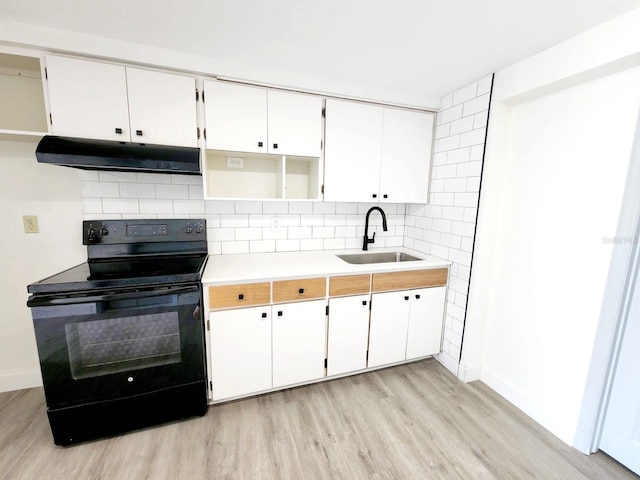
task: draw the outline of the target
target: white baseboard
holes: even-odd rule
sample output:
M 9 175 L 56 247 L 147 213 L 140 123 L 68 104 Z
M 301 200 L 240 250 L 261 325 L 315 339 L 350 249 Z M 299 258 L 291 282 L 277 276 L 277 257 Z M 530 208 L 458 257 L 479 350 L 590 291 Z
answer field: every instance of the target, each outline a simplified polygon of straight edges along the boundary
M 42 380 L 41 373 L 38 369 L 33 371 L 19 372 L 0 374 L 0 392 L 6 392 L 11 391 L 42 386 Z
M 482 376 L 482 364 L 478 364 L 466 365 L 460 364 L 458 372 L 458 378 L 462 381 L 466 383 L 478 380 L 480 380 Z

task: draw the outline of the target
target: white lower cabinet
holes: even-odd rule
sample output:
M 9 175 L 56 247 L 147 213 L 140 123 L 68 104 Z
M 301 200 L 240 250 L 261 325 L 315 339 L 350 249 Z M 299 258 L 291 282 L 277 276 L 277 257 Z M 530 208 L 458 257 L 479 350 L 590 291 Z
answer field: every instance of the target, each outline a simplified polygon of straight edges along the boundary
M 446 286 L 372 294 L 371 316 L 369 340 L 369 346 L 368 367 L 374 367 L 435 354 L 440 351 L 446 290 Z
M 410 311 L 407 336 L 406 355 L 407 360 L 440 353 L 446 292 L 446 286 L 414 290 L 410 291 Z
M 272 378 L 271 361 L 272 353 L 271 330 L 271 306 L 264 306 L 212 312 L 210 316 L 211 332 L 211 348 L 213 395 L 214 401 L 266 390 L 272 388 Z
M 366 368 L 367 358 L 366 360 L 369 326 L 369 294 L 352 296 L 329 299 L 329 310 L 327 364 L 327 375 L 336 375 Z
M 377 293 L 372 295 L 370 330 L 369 335 L 369 346 L 368 367 L 375 367 L 405 360 L 410 300 L 409 292 L 393 292 Z
M 303 302 L 273 305 L 272 338 L 272 346 L 273 384 L 274 388 L 320 378 L 324 376 L 324 364 L 326 344 L 326 301 L 323 299 Z

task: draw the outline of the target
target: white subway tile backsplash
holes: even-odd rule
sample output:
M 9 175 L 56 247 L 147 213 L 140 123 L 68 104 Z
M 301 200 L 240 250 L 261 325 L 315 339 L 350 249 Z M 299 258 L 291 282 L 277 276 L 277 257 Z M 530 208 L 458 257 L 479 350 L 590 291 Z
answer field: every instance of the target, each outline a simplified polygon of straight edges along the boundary
M 457 169 L 456 165 L 444 165 L 442 166 L 433 167 L 432 172 L 432 179 L 440 179 L 455 178 Z
M 231 242 L 221 242 L 221 254 L 241 254 L 250 253 L 249 246 L 249 241 L 235 241 Z
M 81 181 L 81 193 L 83 197 L 119 198 L 119 190 L 118 183 L 109 182 Z
M 456 164 L 458 163 L 469 162 L 471 147 L 465 147 L 463 148 L 459 148 L 448 152 L 447 160 L 447 164 Z
M 103 198 L 102 203 L 103 213 L 134 214 L 139 213 L 139 206 L 138 199 L 130 199 L 108 198 Z
M 461 119 L 454 121 L 450 123 L 450 134 L 453 135 L 466 132 L 473 130 L 474 126 L 474 117 L 470 116 L 468 117 L 464 117 Z
M 315 227 L 320 226 L 324 226 L 324 215 L 302 215 L 300 218 L 300 226 L 310 226 Z
M 487 93 L 476 98 L 468 101 L 464 103 L 463 116 L 467 116 L 486 111 L 488 110 L 489 104 L 490 94 Z
M 275 240 L 275 251 L 279 252 L 290 251 L 300 251 L 300 240 L 296 239 L 288 239 L 284 240 Z
M 484 153 L 484 144 L 480 145 L 471 146 L 470 161 L 482 161 Z
M 335 213 L 338 214 L 348 215 L 357 214 L 358 210 L 358 205 L 355 203 L 336 203 L 336 208 Z
M 451 233 L 462 236 L 467 237 L 473 237 L 475 230 L 475 223 L 460 222 L 452 221 Z
M 477 208 L 465 208 L 463 221 L 470 223 L 476 223 L 477 212 Z
M 263 229 L 254 227 L 254 228 L 248 227 L 250 228 L 236 228 L 235 233 L 235 240 L 262 240 L 262 233 Z
M 207 229 L 208 241 L 228 242 L 235 240 L 235 234 L 236 228 L 231 228 L 219 227 L 221 228 Z
M 156 184 L 155 186 L 156 194 L 156 198 L 169 199 L 182 199 L 186 200 L 189 199 L 189 192 L 188 185 Z
M 474 82 L 453 92 L 453 105 L 457 105 L 468 101 L 477 97 L 477 89 L 478 85 L 477 82 Z
M 478 81 L 478 86 L 477 95 L 479 96 L 490 93 L 492 84 L 493 74 L 492 76 L 491 74 L 484 77 Z
M 289 214 L 289 202 L 284 202 L 274 201 L 272 202 L 264 202 L 262 208 L 262 213 L 267 214 Z
M 467 192 L 467 178 L 450 178 L 445 180 L 445 184 L 444 189 L 445 192 Z
M 335 229 L 335 236 L 341 238 L 347 238 L 356 237 L 356 232 L 357 230 L 355 226 L 337 226 Z M 297 237 L 300 238 L 305 238 L 303 237 Z M 304 227 L 307 228 L 309 227 Z
M 274 231 L 271 227 L 267 227 L 262 229 L 262 236 L 264 240 L 282 240 L 288 238 L 288 227 L 283 227 L 278 231 Z
M 456 177 L 479 177 L 481 173 L 482 169 L 482 161 L 469 161 L 471 162 L 457 164 Z
M 473 245 L 474 243 L 473 238 L 467 237 L 460 237 L 461 239 L 461 243 L 459 247 L 460 250 L 471 253 L 473 249 Z
M 435 244 L 431 244 L 429 254 L 440 258 L 447 259 L 449 256 L 449 250 L 451 250 L 447 247 Z
M 317 250 L 322 250 L 323 248 L 323 240 L 321 239 L 302 239 L 300 242 L 300 250 L 304 251 Z
M 87 197 L 83 199 L 83 211 L 85 214 L 102 213 L 102 198 L 93 198 Z
M 328 250 L 346 249 L 346 242 L 344 238 L 326 238 L 323 243 L 323 249 Z
M 195 175 L 171 174 L 170 176 L 172 184 L 181 185 L 203 185 L 203 180 L 201 176 Z
M 257 201 L 235 201 L 235 214 L 263 214 L 263 202 Z
M 316 239 L 321 238 L 333 238 L 335 235 L 335 227 L 313 226 L 312 229 L 312 238 Z
M 149 214 L 156 213 L 160 214 L 169 213 L 174 213 L 174 208 L 172 200 L 162 199 L 139 199 L 139 209 L 140 213 Z
M 303 214 L 305 215 L 313 213 L 313 203 L 309 202 L 289 202 L 289 214 Z
M 226 215 L 221 218 L 221 227 L 249 227 L 249 215 Z
M 325 226 L 345 226 L 347 223 L 347 215 L 327 215 L 324 222 Z
M 437 116 L 437 125 L 441 125 L 447 123 L 460 119 L 463 115 L 463 105 L 461 104 L 440 111 Z
M 312 227 L 308 226 L 302 227 L 288 227 L 288 239 L 296 239 L 311 238 L 312 234 Z M 347 227 L 340 227 L 343 228 L 349 228 Z
M 94 170 L 78 170 L 79 177 L 81 181 L 89 181 L 96 182 L 100 181 L 99 178 L 99 172 Z
M 430 183 L 430 192 L 436 193 L 440 193 L 445 191 L 444 186 L 445 188 L 445 180 L 443 179 L 432 179 Z
M 235 206 L 233 201 L 221 200 L 205 200 L 206 214 L 235 214 Z
M 438 139 L 449 136 L 450 135 L 450 131 L 451 123 L 447 123 L 445 124 L 436 126 L 434 134 L 434 139 Z
M 179 214 L 196 214 L 200 215 L 205 213 L 205 200 L 174 200 L 174 213 Z
M 479 192 L 480 188 L 480 178 L 479 176 L 477 177 L 471 177 L 467 178 L 467 186 L 466 188 L 467 192 Z
M 272 216 L 266 215 L 249 215 L 249 227 L 271 227 L 272 223 Z M 279 216 L 274 216 L 279 219 Z
M 435 148 L 435 152 L 443 152 L 452 150 L 460 147 L 461 146 L 465 146 L 460 144 L 460 134 L 451 136 L 438 140 L 437 141 L 437 145 Z
M 313 202 L 313 213 L 317 215 L 330 215 L 336 213 L 336 202 Z
M 155 184 L 130 183 L 119 183 L 119 196 L 122 198 L 130 198 L 151 199 L 156 198 L 155 189 Z
M 434 153 L 432 157 L 432 166 L 434 166 L 445 165 L 447 162 L 448 152 L 437 152 L 439 153 Z
M 464 208 L 460 207 L 442 207 L 442 218 L 449 220 L 462 221 L 464 220 Z
M 473 128 L 474 129 L 487 127 L 488 118 L 486 114 L 486 112 L 481 112 L 474 115 Z
M 432 222 L 432 229 L 437 232 L 446 233 L 452 232 L 451 231 L 452 227 L 452 223 L 450 220 L 438 219 L 433 219 Z
M 454 193 L 434 193 L 432 196 L 433 200 L 432 202 L 439 205 L 444 206 L 454 206 Z
M 137 172 L 136 175 L 136 183 L 159 184 L 167 184 L 171 183 L 171 177 L 170 175 L 155 173 L 149 173 Z
M 443 97 L 442 96 L 441 102 L 440 109 L 442 112 L 442 110 L 450 108 L 453 104 L 453 93 L 451 93 L 447 95 Z
M 196 200 L 202 200 L 204 199 L 204 195 L 203 186 L 201 185 L 190 185 L 188 186 L 189 192 L 189 199 Z
M 105 171 L 99 171 L 99 182 L 114 182 L 121 183 L 130 182 L 134 183 L 137 181 L 136 172 L 127 172 Z
M 484 128 L 481 128 L 473 130 L 460 134 L 459 145 L 461 147 L 484 144 L 486 129 Z
M 275 251 L 276 247 L 276 240 L 250 240 L 249 245 L 249 249 L 250 253 L 266 253 Z
M 455 193 L 454 206 L 459 207 L 473 207 L 477 206 L 478 202 L 478 192 L 465 192 L 463 193 Z

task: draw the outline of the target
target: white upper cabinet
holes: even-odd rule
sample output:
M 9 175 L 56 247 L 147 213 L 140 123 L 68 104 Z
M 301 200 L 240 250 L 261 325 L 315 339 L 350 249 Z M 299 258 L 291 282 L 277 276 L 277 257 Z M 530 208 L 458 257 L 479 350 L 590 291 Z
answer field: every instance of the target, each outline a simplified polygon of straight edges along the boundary
M 191 77 L 65 57 L 47 56 L 48 87 L 53 134 L 63 136 L 197 147 L 197 123 L 195 89 L 195 78 Z
M 207 136 L 206 149 L 256 153 L 313 157 L 320 157 L 322 132 L 322 98 L 313 96 L 269 90 L 263 88 L 212 81 L 205 81 L 205 113 Z
M 379 182 L 383 117 L 383 107 L 330 99 L 326 100 L 325 151 L 325 200 L 351 202 L 370 201 L 377 197 Z
M 428 197 L 428 188 L 432 143 L 434 115 L 429 113 L 385 108 L 384 113 L 382 143 L 382 156 L 380 174 L 379 196 L 381 202 L 406 203 L 427 203 Z
M 336 201 L 396 203 L 426 203 L 430 168 L 434 118 L 433 113 L 404 110 L 330 99 L 326 105 L 325 150 L 325 201 Z

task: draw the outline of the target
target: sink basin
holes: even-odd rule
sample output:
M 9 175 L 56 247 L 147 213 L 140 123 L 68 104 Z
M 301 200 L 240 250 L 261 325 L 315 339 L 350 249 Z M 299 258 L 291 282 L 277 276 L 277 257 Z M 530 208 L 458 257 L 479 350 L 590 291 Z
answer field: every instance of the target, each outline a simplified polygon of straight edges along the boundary
M 401 252 L 373 252 L 371 253 L 350 254 L 338 255 L 336 256 L 346 262 L 352 264 L 362 264 L 383 263 L 415 261 L 423 260 L 417 257 Z

